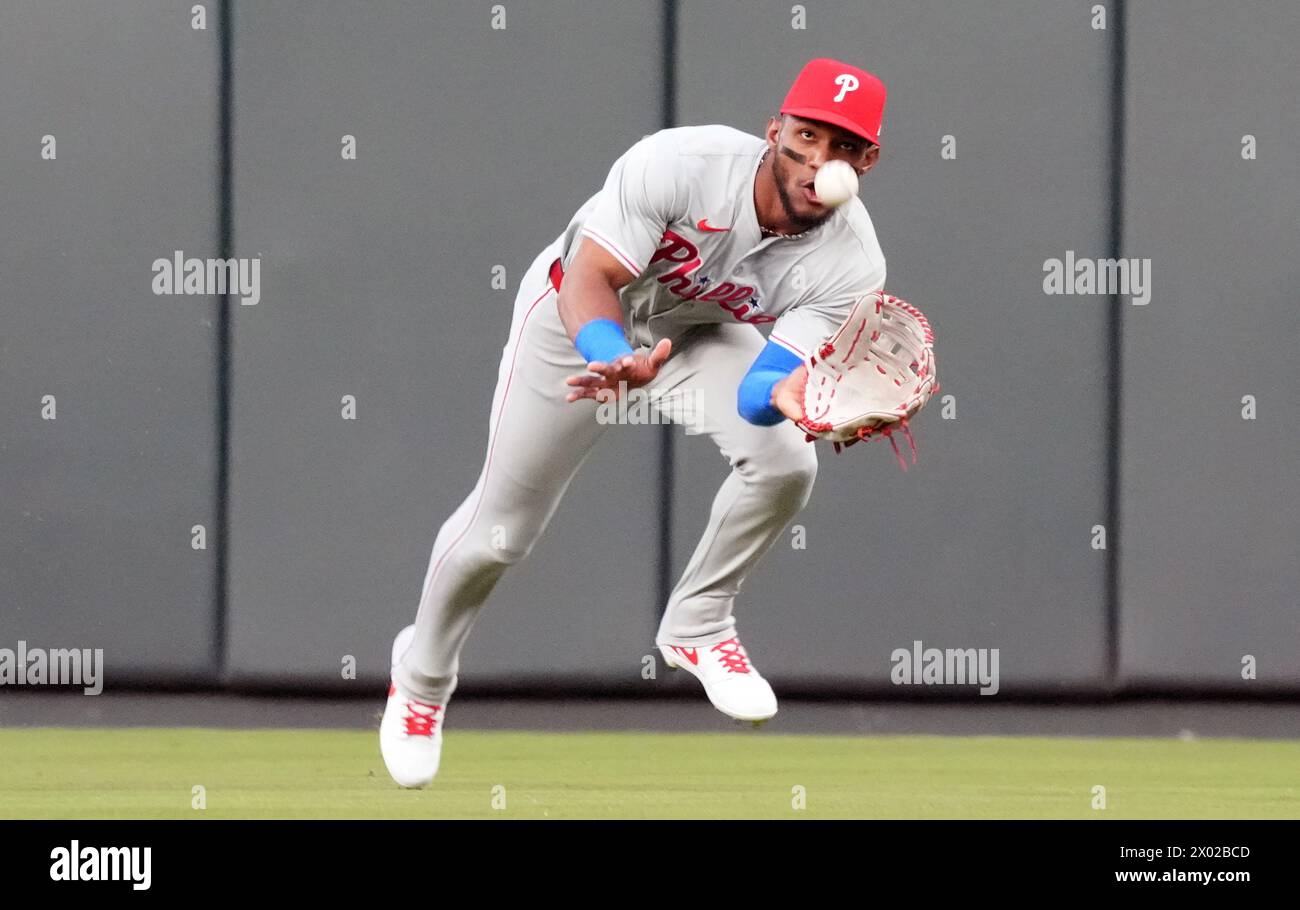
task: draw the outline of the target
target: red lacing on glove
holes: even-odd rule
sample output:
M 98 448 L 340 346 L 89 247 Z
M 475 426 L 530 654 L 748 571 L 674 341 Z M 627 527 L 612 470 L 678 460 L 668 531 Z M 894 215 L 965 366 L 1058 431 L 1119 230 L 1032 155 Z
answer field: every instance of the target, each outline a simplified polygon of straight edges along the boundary
M 725 665 L 728 672 L 746 674 L 750 673 L 750 668 L 738 638 L 732 638 L 714 646 L 711 650 L 719 653 L 721 662 Z
M 907 471 L 907 463 L 904 459 L 893 436 L 894 430 L 901 430 L 909 443 L 912 455 L 912 465 L 917 463 L 917 448 L 906 417 L 896 422 L 880 426 L 860 428 L 857 432 L 857 438 L 842 443 L 838 442 L 833 443 L 834 448 L 837 453 L 859 441 L 868 441 L 875 438 L 883 437 L 888 439 L 900 466 L 902 470 Z M 809 436 L 809 442 L 816 437 Z
M 403 718 L 406 735 L 431 737 L 435 732 L 437 721 L 436 715 L 443 710 L 440 706 L 434 706 L 416 702 L 405 702 L 406 713 Z M 414 709 L 415 704 L 431 710 L 429 714 L 420 713 Z

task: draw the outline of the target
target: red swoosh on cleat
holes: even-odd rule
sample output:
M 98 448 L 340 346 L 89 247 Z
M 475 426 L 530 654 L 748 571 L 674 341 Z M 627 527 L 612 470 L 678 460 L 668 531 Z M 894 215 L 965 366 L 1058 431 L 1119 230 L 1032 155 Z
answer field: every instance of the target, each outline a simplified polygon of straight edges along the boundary
M 731 230 L 730 226 L 725 228 L 709 226 L 707 223 L 707 218 L 700 220 L 697 224 L 697 228 L 702 231 L 709 232 L 727 232 Z
M 698 665 L 698 657 L 696 648 L 687 648 L 680 646 L 670 646 L 673 650 L 687 659 L 694 665 Z

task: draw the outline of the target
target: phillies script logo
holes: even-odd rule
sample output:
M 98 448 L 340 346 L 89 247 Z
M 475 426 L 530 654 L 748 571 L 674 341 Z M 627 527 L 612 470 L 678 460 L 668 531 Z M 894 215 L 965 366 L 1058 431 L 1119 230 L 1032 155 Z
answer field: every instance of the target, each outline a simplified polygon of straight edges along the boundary
M 661 244 L 651 258 L 650 266 L 662 261 L 676 267 L 655 279 L 669 291 L 683 300 L 712 301 L 728 311 L 739 321 L 755 325 L 777 321 L 775 317 L 763 314 L 759 307 L 755 287 L 724 281 L 710 288 L 710 279 L 706 277 L 695 279 L 692 274 L 702 263 L 698 248 L 692 243 L 669 229 L 662 234 Z

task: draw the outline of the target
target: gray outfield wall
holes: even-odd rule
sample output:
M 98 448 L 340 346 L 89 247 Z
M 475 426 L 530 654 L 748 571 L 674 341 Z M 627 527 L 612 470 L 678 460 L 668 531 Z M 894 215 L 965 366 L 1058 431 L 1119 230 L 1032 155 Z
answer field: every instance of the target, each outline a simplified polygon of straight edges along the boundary
M 1259 687 L 1300 686 L 1300 358 L 1300 155 L 1299 70 L 1295 48 L 1300 35 L 1300 5 L 1290 0 L 1260 0 L 1239 4 L 1148 2 L 1130 3 L 1123 246 L 1129 256 L 1151 257 L 1156 275 L 1151 303 L 1123 309 L 1123 392 L 1119 646 L 1121 678 L 1128 684 L 1240 689 L 1243 656 L 1256 659 Z
M 218 43 L 215 31 L 194 31 L 176 4 L 158 0 L 98 4 L 65 0 L 8 0 L 0 6 L 0 275 L 0 479 L 5 515 L 0 524 L 0 647 L 103 648 L 108 671 L 120 679 L 215 680 L 216 674 L 219 368 L 218 359 L 219 300 L 212 296 L 155 296 L 151 290 L 153 260 L 175 254 L 209 256 L 217 252 Z
M 520 275 L 630 143 L 662 125 L 665 99 L 680 123 L 723 122 L 758 133 L 803 59 L 823 54 L 861 62 L 890 84 L 883 159 L 862 187 L 889 263 L 889 289 L 923 307 L 936 327 L 943 395 L 917 422 L 919 465 L 902 474 L 883 442 L 823 457 L 814 499 L 742 592 L 739 627 L 767 675 L 792 690 L 890 691 L 890 652 L 910 645 L 999 649 L 1002 693 L 1104 692 L 1116 685 L 1257 693 L 1300 687 L 1296 402 L 1298 133 L 1288 36 L 1300 34 L 1297 4 L 1108 3 L 1106 29 L 1094 28 L 1093 4 L 995 0 L 958 14 L 951 3 L 816 2 L 795 22 L 789 3 L 693 0 L 675 5 L 675 43 L 665 55 L 662 4 L 505 3 L 506 27 L 493 29 L 490 4 L 237 2 L 231 20 L 231 255 L 261 259 L 261 302 L 152 295 L 150 262 L 163 255 L 220 255 L 222 4 L 208 3 L 207 29 L 194 30 L 188 5 L 126 0 L 111 5 L 24 0 L 0 10 L 0 103 L 3 410 L 7 424 L 0 644 L 104 647 L 111 681 L 203 681 L 348 690 L 382 681 L 391 635 L 412 617 L 436 528 L 472 486 L 481 464 L 492 385 Z M 541 543 L 498 587 L 463 657 L 462 689 L 559 683 L 597 691 L 687 688 L 686 680 L 641 678 L 660 607 L 660 528 L 668 527 L 672 576 L 684 565 L 727 468 L 709 440 L 644 426 L 609 433 L 579 475 Z M 1043 293 L 1047 259 L 1120 255 L 1152 261 L 1151 300 Z M 225 589 L 218 585 L 222 400 L 229 408 Z M 670 475 L 660 475 L 663 436 L 672 435 Z M 44 134 L 57 136 L 57 159 L 40 158 Z M 57 420 L 41 419 L 45 395 L 56 396 Z M 1258 680 L 1240 678 L 1246 654 L 1258 664 Z M 1241 157 L 1245 134 L 1257 137 L 1258 157 Z M 356 137 L 355 161 L 340 154 L 344 135 Z M 1242 420 L 1245 395 L 1257 400 L 1257 419 Z

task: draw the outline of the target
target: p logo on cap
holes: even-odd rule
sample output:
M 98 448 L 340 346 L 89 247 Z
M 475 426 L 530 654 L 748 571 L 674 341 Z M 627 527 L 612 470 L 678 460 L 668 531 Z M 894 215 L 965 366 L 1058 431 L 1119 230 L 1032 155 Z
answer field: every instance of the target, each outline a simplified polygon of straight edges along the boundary
M 805 65 L 794 81 L 780 109 L 780 113 L 829 123 L 847 130 L 878 145 L 887 93 L 884 83 L 871 73 L 847 63 L 829 58 L 815 58 Z

